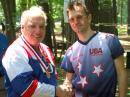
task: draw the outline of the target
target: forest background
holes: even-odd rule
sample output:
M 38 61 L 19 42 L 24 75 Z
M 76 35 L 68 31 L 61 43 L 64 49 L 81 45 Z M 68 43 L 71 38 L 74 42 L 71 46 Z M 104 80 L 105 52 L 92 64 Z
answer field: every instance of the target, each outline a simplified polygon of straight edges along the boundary
M 68 22 L 65 21 L 65 12 L 64 10 L 66 2 L 70 1 L 72 0 L 0 0 L 0 22 L 4 23 L 5 25 L 5 29 L 4 33 L 7 37 L 10 45 L 17 37 L 17 33 L 19 33 L 20 26 L 19 21 L 20 23 L 20 17 L 22 12 L 27 9 L 34 5 L 39 5 L 43 7 L 46 13 L 48 18 L 47 22 L 46 33 L 46 37 L 44 41 L 43 42 L 47 44 L 52 50 L 56 59 L 57 63 L 58 64 L 60 64 L 62 57 L 66 49 L 76 40 L 76 36 L 73 32 L 68 23 Z M 90 3 L 91 9 L 93 13 L 92 14 L 93 18 L 92 23 L 92 28 L 96 30 L 105 32 L 112 33 L 116 34 L 117 36 L 126 35 L 130 36 L 130 0 L 84 0 Z M 60 72 L 59 75 L 59 81 L 60 83 L 63 82 L 65 73 L 61 70 L 60 71 L 59 65 L 57 65 L 58 72 Z M 130 93 L 128 90 L 128 97 L 130 97 Z
M 5 25 L 6 30 L 5 33 L 8 38 L 10 44 L 11 43 L 16 39 L 16 32 L 17 32 L 20 25 L 19 24 L 21 13 L 23 11 L 26 9 L 27 9 L 34 5 L 39 5 L 43 7 L 47 14 L 48 18 L 47 34 L 46 36 L 45 43 L 46 43 L 52 48 L 56 45 L 55 41 L 57 40 L 55 39 L 54 38 L 55 32 L 61 32 L 67 39 L 68 43 L 72 44 L 75 41 L 75 37 L 67 37 L 70 36 L 75 36 L 70 34 L 73 34 L 69 32 L 68 32 L 72 28 L 68 27 L 68 25 L 69 24 L 64 21 L 64 5 L 66 1 L 72 1 L 70 0 L 0 0 L 0 22 L 3 22 Z M 130 8 L 128 7 L 130 3 L 130 0 L 84 0 L 86 1 L 90 1 L 92 7 L 93 13 L 93 22 L 94 26 L 93 28 L 100 31 L 111 32 L 115 33 L 117 35 L 127 33 L 128 24 L 128 16 Z M 55 23 L 57 22 L 60 22 L 61 24 L 61 28 L 57 29 L 55 27 L 56 27 Z M 67 29 L 66 27 L 66 23 L 67 25 Z M 70 38 L 74 38 L 74 39 L 70 39 Z M 53 35 L 53 40 L 52 38 Z

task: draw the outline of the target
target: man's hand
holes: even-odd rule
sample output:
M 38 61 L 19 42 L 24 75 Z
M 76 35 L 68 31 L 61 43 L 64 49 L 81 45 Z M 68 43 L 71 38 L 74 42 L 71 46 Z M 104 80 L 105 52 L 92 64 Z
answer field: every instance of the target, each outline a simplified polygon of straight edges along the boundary
M 61 97 L 72 97 L 73 96 L 72 87 L 69 87 L 63 84 L 64 85 L 60 85 L 56 87 L 56 96 Z

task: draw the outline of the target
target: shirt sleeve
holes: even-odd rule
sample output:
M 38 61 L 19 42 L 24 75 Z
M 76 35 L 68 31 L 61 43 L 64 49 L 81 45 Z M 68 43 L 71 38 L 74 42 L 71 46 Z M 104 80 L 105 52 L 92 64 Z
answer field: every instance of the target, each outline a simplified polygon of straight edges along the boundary
M 74 73 L 74 71 L 71 60 L 72 52 L 72 48 L 70 51 L 70 47 L 66 52 L 60 66 L 61 66 L 61 68 L 68 72 L 73 73 Z
M 121 55 L 123 55 L 124 51 L 124 50 L 117 36 L 113 35 L 112 37 L 111 34 L 108 38 L 108 45 L 111 51 L 112 58 L 115 59 Z

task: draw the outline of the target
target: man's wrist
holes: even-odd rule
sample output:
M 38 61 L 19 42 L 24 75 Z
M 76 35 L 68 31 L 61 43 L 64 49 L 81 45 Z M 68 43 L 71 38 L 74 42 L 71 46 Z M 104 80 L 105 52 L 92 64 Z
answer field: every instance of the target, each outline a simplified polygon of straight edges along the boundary
M 56 85 L 55 87 L 55 97 L 58 97 L 56 93 L 57 89 Z
M 55 88 L 55 97 L 58 97 L 59 95 L 59 87 L 57 85 Z

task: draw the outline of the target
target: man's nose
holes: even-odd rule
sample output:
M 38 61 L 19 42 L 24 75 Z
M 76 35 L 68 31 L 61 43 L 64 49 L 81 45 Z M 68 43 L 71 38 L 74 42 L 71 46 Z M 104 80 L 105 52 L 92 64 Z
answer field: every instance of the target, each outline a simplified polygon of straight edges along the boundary
M 40 33 L 41 31 L 41 29 L 38 25 L 35 30 L 36 33 Z

